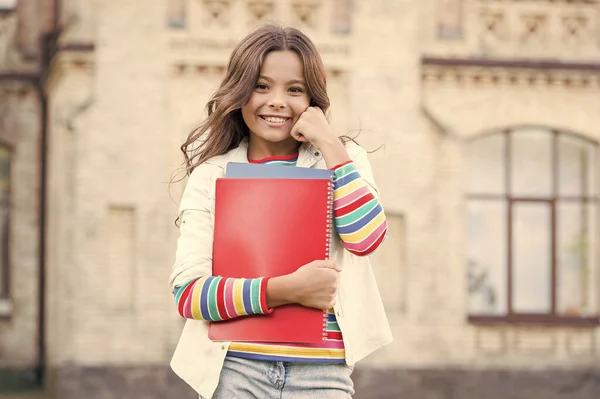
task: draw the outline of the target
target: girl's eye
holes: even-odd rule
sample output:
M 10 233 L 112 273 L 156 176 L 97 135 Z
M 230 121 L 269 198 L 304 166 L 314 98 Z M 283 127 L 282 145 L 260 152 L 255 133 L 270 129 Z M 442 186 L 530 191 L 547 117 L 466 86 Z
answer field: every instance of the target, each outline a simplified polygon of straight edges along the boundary
M 303 92 L 302 88 L 297 87 L 293 87 L 289 89 L 291 92 L 296 93 L 301 93 Z
M 255 88 L 261 90 L 267 90 L 268 88 L 265 84 L 259 83 L 257 84 L 256 84 Z

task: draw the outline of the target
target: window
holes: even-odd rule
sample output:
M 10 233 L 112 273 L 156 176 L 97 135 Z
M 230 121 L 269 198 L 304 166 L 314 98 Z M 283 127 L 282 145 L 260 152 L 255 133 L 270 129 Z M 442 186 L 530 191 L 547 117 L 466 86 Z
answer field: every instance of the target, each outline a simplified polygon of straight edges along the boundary
M 468 144 L 466 169 L 467 179 L 466 235 L 467 239 L 467 266 L 470 320 L 474 322 L 501 321 L 555 323 L 598 323 L 597 297 L 594 289 L 597 285 L 596 242 L 598 198 L 595 173 L 597 169 L 596 144 L 571 134 L 540 128 L 528 127 L 504 131 L 477 138 Z
M 168 26 L 171 28 L 185 28 L 186 24 L 186 0 L 168 0 L 167 16 L 168 22 Z
M 9 289 L 9 257 L 8 252 L 9 234 L 10 188 L 10 169 L 11 151 L 5 147 L 0 146 L 0 301 L 8 299 Z M 2 313 L 2 304 L 0 303 L 0 316 Z

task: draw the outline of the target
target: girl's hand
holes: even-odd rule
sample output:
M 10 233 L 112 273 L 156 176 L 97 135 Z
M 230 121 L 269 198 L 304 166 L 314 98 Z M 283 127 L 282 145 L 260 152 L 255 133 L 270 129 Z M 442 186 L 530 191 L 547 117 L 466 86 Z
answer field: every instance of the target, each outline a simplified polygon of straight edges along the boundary
M 350 160 L 349 156 L 344 146 L 329 125 L 322 110 L 318 107 L 308 107 L 305 111 L 298 119 L 291 130 L 291 136 L 296 140 L 300 142 L 309 142 L 322 152 L 326 164 L 328 168 L 332 168 Z
M 316 260 L 299 268 L 299 269 L 289 275 L 290 281 L 292 301 L 307 307 L 327 310 L 335 305 L 335 297 L 337 290 L 337 273 L 341 271 L 334 261 L 328 260 Z
M 291 130 L 291 136 L 296 140 L 300 142 L 309 142 L 314 146 L 322 151 L 324 145 L 333 143 L 340 140 L 331 128 L 322 110 L 318 107 L 308 107 L 300 116 Z

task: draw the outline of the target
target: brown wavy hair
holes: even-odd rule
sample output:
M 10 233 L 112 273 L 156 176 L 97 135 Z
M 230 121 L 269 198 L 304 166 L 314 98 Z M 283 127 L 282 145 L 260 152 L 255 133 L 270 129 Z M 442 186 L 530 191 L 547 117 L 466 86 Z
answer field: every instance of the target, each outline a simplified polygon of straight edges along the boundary
M 227 65 L 225 77 L 206 105 L 208 116 L 199 126 L 192 130 L 181 147 L 184 157 L 184 167 L 187 176 L 199 165 L 214 156 L 221 155 L 238 146 L 244 138 L 249 137 L 249 131 L 242 117 L 241 107 L 248 102 L 255 88 L 265 56 L 270 52 L 287 50 L 297 52 L 303 65 L 303 71 L 311 106 L 319 106 L 325 113 L 331 105 L 326 90 L 326 75 L 324 65 L 315 45 L 304 33 L 297 29 L 268 24 L 258 28 L 243 39 L 233 51 Z

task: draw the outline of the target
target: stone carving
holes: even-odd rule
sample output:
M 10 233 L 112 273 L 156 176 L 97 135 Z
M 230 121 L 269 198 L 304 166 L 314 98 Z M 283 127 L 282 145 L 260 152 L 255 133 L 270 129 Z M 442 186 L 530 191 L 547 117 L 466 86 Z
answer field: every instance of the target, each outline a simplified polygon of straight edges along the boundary
M 262 23 L 273 19 L 274 15 L 275 5 L 273 1 L 263 0 L 247 0 L 247 6 L 249 14 L 250 25 L 254 25 Z
M 202 0 L 204 7 L 205 12 L 204 14 L 205 18 L 204 22 L 207 27 L 226 27 L 229 25 L 230 17 L 230 0 Z
M 294 0 L 292 3 L 292 7 L 295 23 L 302 28 L 308 28 L 313 29 L 317 28 L 318 24 L 318 16 L 320 5 L 318 1 L 312 0 Z
M 481 30 L 482 32 L 481 36 L 484 41 L 506 40 L 508 35 L 506 19 L 504 12 L 499 11 L 483 9 L 480 15 Z
M 562 61 L 585 62 L 600 60 L 600 47 L 598 37 L 600 26 L 600 9 L 597 1 L 555 0 L 523 0 L 519 1 L 497 0 L 471 0 L 471 6 L 460 8 L 461 1 L 447 0 L 437 0 L 437 26 L 438 32 L 437 45 L 452 36 L 452 30 L 448 27 L 453 27 L 455 33 L 459 35 L 461 26 L 461 13 L 465 11 L 464 22 L 469 27 L 461 33 L 470 35 L 469 40 L 464 40 L 458 43 L 464 50 L 462 57 L 558 59 Z
M 591 37 L 590 30 L 591 21 L 586 16 L 578 14 L 573 15 L 565 15 L 562 20 L 563 24 L 563 33 L 562 38 L 565 44 L 577 44 L 587 42 Z
M 548 19 L 547 15 L 535 13 L 536 14 L 527 14 L 521 15 L 522 28 L 520 36 L 521 42 L 525 44 L 541 44 L 545 42 L 547 37 Z

